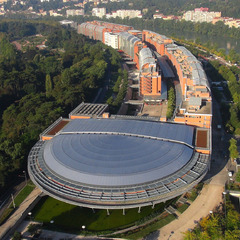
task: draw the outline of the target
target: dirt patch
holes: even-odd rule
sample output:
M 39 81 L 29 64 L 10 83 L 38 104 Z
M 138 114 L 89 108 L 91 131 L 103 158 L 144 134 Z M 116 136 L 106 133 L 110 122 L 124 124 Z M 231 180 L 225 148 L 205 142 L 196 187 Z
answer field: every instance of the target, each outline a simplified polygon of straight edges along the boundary
M 207 148 L 207 131 L 205 130 L 197 130 L 197 134 L 196 147 L 205 148 Z
M 63 127 L 69 123 L 69 121 L 65 120 L 60 121 L 53 129 L 52 129 L 47 133 L 45 134 L 48 135 L 54 135 L 60 131 Z
M 156 105 L 144 104 L 143 110 L 142 111 L 139 115 L 139 116 L 143 116 L 158 117 L 166 117 L 167 105 L 164 101 L 163 103 Z

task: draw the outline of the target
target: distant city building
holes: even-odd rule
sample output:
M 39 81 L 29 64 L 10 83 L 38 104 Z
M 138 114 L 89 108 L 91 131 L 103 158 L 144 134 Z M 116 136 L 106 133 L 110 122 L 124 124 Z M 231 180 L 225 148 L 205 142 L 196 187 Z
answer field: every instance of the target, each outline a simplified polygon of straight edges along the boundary
M 160 13 L 156 13 L 153 15 L 153 19 L 157 19 L 170 20 L 179 20 L 182 18 L 180 16 L 170 15 L 165 16 L 164 14 Z
M 77 3 L 75 4 L 74 5 L 74 6 L 84 8 L 84 3 Z
M 84 15 L 84 9 L 70 9 L 66 10 L 66 15 L 67 17 L 71 16 L 75 16 Z
M 49 15 L 52 16 L 56 17 L 57 16 L 62 16 L 62 14 L 57 12 L 58 11 L 53 10 L 49 10 Z
M 47 14 L 47 12 L 42 9 L 39 9 L 39 11 L 38 15 L 46 16 Z
M 200 22 L 212 22 L 214 18 L 221 17 L 221 12 L 211 12 L 207 11 L 210 9 L 206 8 L 197 8 L 193 11 L 188 11 L 184 14 L 183 19 L 187 20 L 185 21 Z
M 100 4 L 102 2 L 99 0 L 94 0 L 94 5 L 96 6 Z
M 106 14 L 106 17 L 109 18 L 114 18 L 119 17 L 123 19 L 128 17 L 128 18 L 132 19 L 130 18 L 142 18 L 142 14 L 140 10 L 119 10 L 115 11 L 112 11 L 112 14 Z
M 92 11 L 92 16 L 95 16 L 101 18 L 106 15 L 106 8 L 93 8 Z
M 240 26 L 240 19 L 226 18 L 221 18 L 221 21 L 223 21 L 225 25 L 229 26 L 231 29 L 232 27 L 239 28 Z
M 71 27 L 77 29 L 77 23 L 73 21 L 67 20 L 63 20 L 58 22 L 60 23 L 60 24 L 64 26 Z
M 157 13 L 153 15 L 154 20 L 155 19 L 158 19 L 161 18 L 159 19 L 163 18 L 164 14 L 160 13 Z

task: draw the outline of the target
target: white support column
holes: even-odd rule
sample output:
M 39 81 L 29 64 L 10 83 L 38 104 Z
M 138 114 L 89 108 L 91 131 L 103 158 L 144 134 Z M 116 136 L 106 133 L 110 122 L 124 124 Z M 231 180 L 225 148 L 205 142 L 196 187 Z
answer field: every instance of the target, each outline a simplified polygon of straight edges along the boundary
M 125 215 L 125 209 L 123 207 L 123 215 Z
M 108 208 L 107 211 L 107 215 L 110 215 L 109 210 Z
M 139 206 L 138 213 L 141 213 L 141 206 Z

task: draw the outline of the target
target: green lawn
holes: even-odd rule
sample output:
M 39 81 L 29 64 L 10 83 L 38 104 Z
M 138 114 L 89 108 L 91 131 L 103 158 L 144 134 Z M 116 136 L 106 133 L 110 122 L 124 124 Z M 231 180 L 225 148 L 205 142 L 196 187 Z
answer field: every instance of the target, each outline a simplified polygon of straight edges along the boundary
M 27 185 L 20 191 L 14 200 L 16 207 L 17 208 L 27 197 L 33 190 L 35 187 L 31 181 L 29 181 Z M 12 213 L 15 210 L 12 203 L 3 213 L 0 217 L 0 224 L 2 224 Z
M 19 193 L 14 200 L 17 208 L 26 198 L 33 190 L 35 187 L 36 186 L 32 184 L 34 183 L 28 183 Z
M 187 204 L 182 204 L 181 206 L 176 209 L 181 213 L 182 213 L 190 206 Z
M 132 234 L 122 236 L 125 238 L 134 240 L 135 239 L 141 239 L 151 233 L 157 230 L 166 225 L 172 221 L 176 219 L 175 218 L 173 215 L 168 215 L 168 216 L 163 218 L 158 221 L 157 221 L 152 224 L 151 224 L 137 232 Z
M 142 208 L 140 213 L 138 213 L 138 209 L 129 209 L 125 211 L 125 215 L 124 216 L 122 210 L 110 210 L 110 214 L 108 217 L 106 210 L 95 210 L 95 214 L 91 209 L 78 207 L 73 205 L 68 204 L 54 199 L 50 197 L 43 197 L 39 203 L 33 210 L 33 216 L 36 221 L 42 222 L 48 225 L 51 220 L 54 220 L 54 227 L 61 230 L 66 231 L 73 231 L 77 233 L 81 230 L 81 226 L 84 225 L 86 226 L 86 230 L 93 231 L 99 231 L 114 230 L 127 227 L 126 226 L 134 225 L 136 221 L 148 216 L 152 213 L 156 211 L 163 211 L 164 207 L 163 203 L 156 205 L 153 210 L 151 206 Z
M 197 190 L 195 189 L 193 189 L 190 194 L 188 198 L 189 200 L 193 201 L 197 198 L 198 194 Z

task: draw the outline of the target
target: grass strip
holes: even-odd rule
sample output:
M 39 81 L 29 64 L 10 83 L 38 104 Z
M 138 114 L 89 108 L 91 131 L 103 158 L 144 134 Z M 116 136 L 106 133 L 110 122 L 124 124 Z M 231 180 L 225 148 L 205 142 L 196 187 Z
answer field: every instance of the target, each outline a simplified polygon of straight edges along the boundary
M 31 181 L 29 181 L 27 185 L 21 190 L 15 198 L 14 201 L 17 209 L 20 205 L 27 197 L 33 190 L 35 187 Z M 0 225 L 5 222 L 14 211 L 13 203 L 11 203 L 9 207 L 5 210 L 0 218 Z
M 188 204 L 184 204 L 182 205 L 176 209 L 181 213 L 182 213 L 190 206 Z
M 133 239 L 133 240 L 137 239 L 141 239 L 151 233 L 157 230 L 158 230 L 164 226 L 168 224 L 172 221 L 176 219 L 175 216 L 171 215 L 167 215 L 169 216 L 164 217 L 157 221 L 145 227 L 138 229 L 136 233 L 131 233 L 126 235 L 122 235 L 120 236 L 129 239 Z

